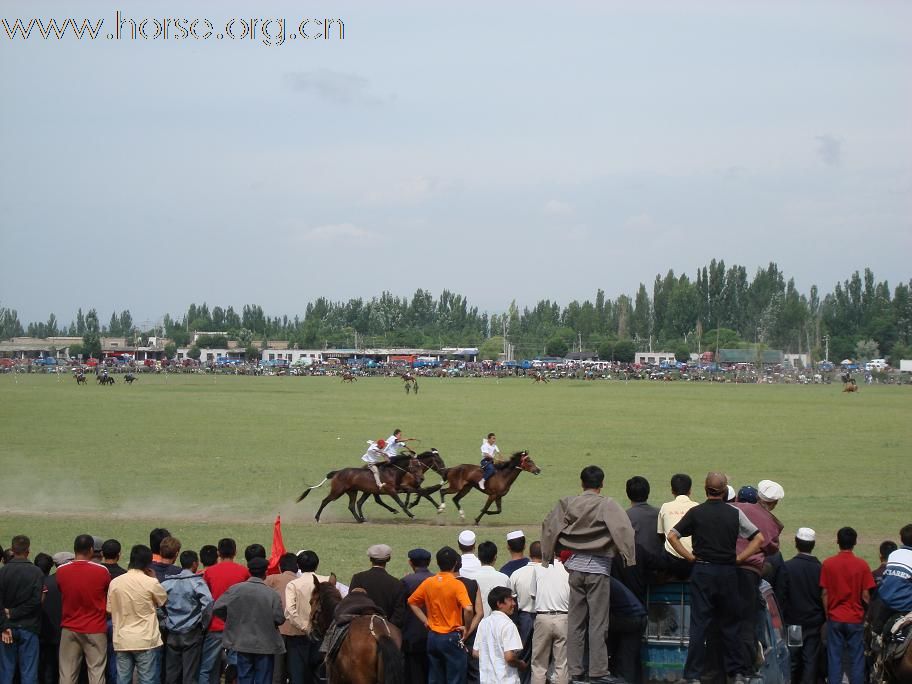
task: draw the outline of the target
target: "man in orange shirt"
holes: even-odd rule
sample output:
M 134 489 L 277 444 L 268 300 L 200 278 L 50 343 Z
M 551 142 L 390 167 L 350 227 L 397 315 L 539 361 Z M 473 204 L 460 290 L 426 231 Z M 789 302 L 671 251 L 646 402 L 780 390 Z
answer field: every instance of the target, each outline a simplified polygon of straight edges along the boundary
M 424 581 L 407 600 L 410 608 L 417 618 L 428 630 L 427 651 L 429 671 L 428 684 L 461 684 L 465 681 L 467 669 L 467 659 L 464 642 L 466 625 L 471 623 L 474 613 L 470 599 L 464 585 L 454 575 L 461 556 L 452 547 L 443 547 L 435 555 L 440 572 Z

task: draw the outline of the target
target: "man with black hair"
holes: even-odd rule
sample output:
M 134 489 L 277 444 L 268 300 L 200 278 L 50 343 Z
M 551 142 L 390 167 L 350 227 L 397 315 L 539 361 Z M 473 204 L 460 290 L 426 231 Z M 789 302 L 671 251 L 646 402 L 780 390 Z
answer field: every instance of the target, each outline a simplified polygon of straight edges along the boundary
M 743 512 L 724 502 L 727 491 L 727 478 L 720 472 L 709 472 L 703 486 L 707 497 L 705 502 L 689 509 L 667 534 L 667 539 L 675 551 L 686 561 L 693 565 L 690 575 L 691 601 L 690 638 L 684 672 L 684 679 L 694 682 L 700 679 L 704 671 L 707 633 L 714 624 L 719 627 L 725 673 L 737 684 L 744 683 L 752 665 L 744 662 L 740 636 L 740 621 L 741 609 L 738 599 L 738 574 L 737 566 L 756 553 L 765 543 L 764 536 Z M 738 537 L 746 538 L 750 542 L 742 552 L 736 551 Z M 692 549 L 688 549 L 681 540 L 686 537 L 692 537 Z
M 215 601 L 232 586 L 246 580 L 251 576 L 247 568 L 235 562 L 237 547 L 235 540 L 231 538 L 222 538 L 218 543 L 219 562 L 205 570 L 203 577 Z M 202 658 L 200 667 L 199 684 L 218 684 L 221 673 L 222 640 L 225 622 L 216 614 L 210 622 L 207 635 L 204 640 Z
M 428 678 L 427 655 L 427 631 L 411 610 L 406 610 L 402 632 L 406 684 L 426 684 Z M 417 548 L 408 551 L 408 562 L 412 572 L 401 579 L 405 600 L 426 580 L 434 575 L 428 569 L 431 558 L 430 552 L 421 548 Z
M 292 654 L 295 648 L 301 648 L 298 642 L 303 636 L 303 632 L 296 627 L 291 621 L 287 619 L 279 628 L 285 647 L 285 653 L 274 656 L 273 684 L 282 684 L 289 680 L 300 680 L 301 676 L 292 676 L 289 667 L 289 662 L 292 658 Z M 279 595 L 284 614 L 286 603 L 285 592 L 289 583 L 297 578 L 298 565 L 296 556 L 291 552 L 280 555 L 278 563 L 279 573 L 268 575 L 265 579 L 265 584 Z M 294 659 L 296 665 L 298 659 Z
M 50 574 L 54 566 L 53 558 L 47 553 L 38 553 L 34 559 L 34 564 L 44 573 L 44 590 L 42 600 L 42 609 L 41 630 L 39 636 L 39 648 L 38 681 L 42 684 L 58 684 L 58 657 L 61 629 L 60 625 L 62 609 L 60 592 L 56 582 L 56 577 Z
M 199 559 L 202 569 L 197 571 L 201 574 L 210 567 L 215 565 L 218 561 L 218 550 L 216 546 L 211 544 L 202 546 L 199 550 Z
M 247 546 L 244 552 L 245 560 L 248 564 L 255 557 L 266 559 L 267 555 L 265 547 L 262 544 L 254 543 Z
M 127 573 L 111 580 L 108 596 L 108 607 L 113 623 L 113 638 L 118 668 L 118 682 L 129 684 L 136 673 L 138 684 L 159 684 L 161 677 L 159 669 L 160 660 L 155 653 L 162 645 L 157 609 L 165 605 L 168 599 L 166 591 L 157 580 L 152 569 L 152 550 L 143 545 L 134 545 L 131 550 Z
M 879 547 L 879 555 L 880 565 L 871 572 L 878 588 L 872 591 L 872 599 L 876 594 L 882 582 L 888 559 L 890 555 L 899 548 L 895 541 L 889 540 L 884 540 Z
M 634 530 L 636 544 L 641 546 L 651 554 L 657 555 L 661 554 L 664 538 L 657 530 L 659 509 L 647 503 L 650 493 L 650 485 L 647 479 L 641 476 L 634 476 L 626 481 L 626 493 L 631 505 L 626 512 Z
M 210 591 L 203 578 L 195 572 L 198 561 L 197 553 L 189 549 L 180 554 L 180 572 L 167 576 L 160 582 L 169 597 L 162 626 L 166 634 L 165 681 L 169 684 L 196 684 L 201 659 L 203 643 L 210 618 L 213 601 Z M 162 544 L 162 554 L 166 556 L 166 539 Z
M 246 565 L 250 575 L 246 581 L 234 584 L 217 599 L 212 612 L 224 621 L 223 645 L 230 650 L 237 653 L 238 684 L 271 684 L 272 680 L 275 656 L 286 651 L 277 627 L 285 622 L 281 601 L 275 592 L 264 584 L 269 561 L 255 555 Z
M 667 535 L 677 522 L 681 520 L 688 510 L 698 505 L 690 496 L 692 488 L 692 478 L 686 474 L 679 473 L 672 476 L 670 483 L 673 500 L 662 504 L 658 514 L 657 531 L 664 539 L 664 562 L 668 567 L 671 573 L 681 579 L 687 580 L 691 567 L 667 540 Z M 683 537 L 681 543 L 688 551 L 692 551 L 692 543 L 690 537 Z
M 609 625 L 611 566 L 619 555 L 618 562 L 635 565 L 635 537 L 633 528 L 624 510 L 612 499 L 601 495 L 605 474 L 597 465 L 584 467 L 580 474 L 582 494 L 561 499 L 544 521 L 542 527 L 542 544 L 543 566 L 547 567 L 558 551 L 565 549 L 573 553 L 564 564 L 569 573 L 570 596 L 568 620 L 567 655 L 569 675 L 575 681 L 582 680 L 586 671 L 585 652 L 588 643 L 588 676 L 593 684 L 612 682 L 605 638 Z
M 459 565 L 459 554 L 451 547 L 443 547 L 437 553 L 436 559 L 440 572 L 421 583 L 408 599 L 409 607 L 422 625 L 428 629 L 427 645 L 429 678 L 430 684 L 456 684 L 465 681 L 468 662 L 464 645 L 466 626 L 471 623 L 474 612 L 465 586 L 456 578 L 455 573 Z
M 149 537 L 150 542 L 149 547 L 151 549 L 153 556 L 153 563 L 161 561 L 160 546 L 163 539 L 171 536 L 170 532 L 164 528 L 155 528 L 150 532 Z
M 520 678 L 517 671 L 528 671 L 529 664 L 521 659 L 522 641 L 516 626 L 511 618 L 516 608 L 516 602 L 511 588 L 497 586 L 490 591 L 487 601 L 490 612 L 479 624 L 472 656 L 479 659 L 480 684 L 519 684 Z
M 876 586 L 867 562 L 853 554 L 853 550 L 857 542 L 857 533 L 852 527 L 842 527 L 837 533 L 838 553 L 824 560 L 821 569 L 820 584 L 827 615 L 827 639 L 828 681 L 834 683 L 842 682 L 844 672 L 843 665 L 847 659 L 849 684 L 863 684 L 865 672 L 863 641 L 863 626 L 865 607 L 870 601 L 870 591 Z
M 392 623 L 401 629 L 404 623 L 405 613 L 405 593 L 401 582 L 387 572 L 386 567 L 392 555 L 392 550 L 387 544 L 376 544 L 369 548 L 367 554 L 371 564 L 370 569 L 353 575 L 350 585 L 350 591 L 357 589 L 363 589 L 369 597 Z
M 900 531 L 900 540 L 903 545 L 889 555 L 885 569 L 879 595 L 886 607 L 893 611 L 905 613 L 912 611 L 912 524 L 904 526 Z
M 478 556 L 481 566 L 471 577 L 478 583 L 482 601 L 484 605 L 484 617 L 488 616 L 492 611 L 487 599 L 491 590 L 496 586 L 511 588 L 510 578 L 503 573 L 496 570 L 495 565 L 498 551 L 496 544 L 490 541 L 484 541 L 478 547 Z
M 826 616 L 820 586 L 821 563 L 812 553 L 815 546 L 816 534 L 812 528 L 800 527 L 795 534 L 795 546 L 798 552 L 794 557 L 785 563 L 789 579 L 784 607 L 785 619 L 789 625 L 799 625 L 802 630 L 802 646 L 791 653 L 791 681 L 795 684 L 816 684 L 820 668 L 822 628 L 826 620 Z
M 115 539 L 109 539 L 102 543 L 102 564 L 108 571 L 112 579 L 117 577 L 125 573 L 126 569 L 119 565 L 122 549 L 120 542 Z
M 12 538 L 10 550 L 13 556 L 0 570 L 0 683 L 11 684 L 18 665 L 21 684 L 36 684 L 39 658 L 39 638 L 42 617 L 41 602 L 44 586 L 44 573 L 28 559 L 30 548 L 30 539 L 22 534 Z
M 74 538 L 74 548 L 75 559 L 59 568 L 56 577 L 62 600 L 61 638 L 59 656 L 59 677 L 61 684 L 77 684 L 83 662 L 86 666 L 90 684 L 104 684 L 108 653 L 107 604 L 107 594 L 112 577 L 105 567 L 94 562 L 94 537 L 84 534 Z
M 329 582 L 331 577 L 316 574 L 320 561 L 317 553 L 311 550 L 304 550 L 297 555 L 297 564 L 301 574 L 295 579 L 289 582 L 285 590 L 285 605 L 284 614 L 288 623 L 294 626 L 303 636 L 294 640 L 293 649 L 288 650 L 287 657 L 288 671 L 292 684 L 316 684 L 319 664 L 321 657 L 319 653 L 320 642 L 311 638 L 310 609 L 310 601 L 314 588 L 314 579 L 320 582 Z

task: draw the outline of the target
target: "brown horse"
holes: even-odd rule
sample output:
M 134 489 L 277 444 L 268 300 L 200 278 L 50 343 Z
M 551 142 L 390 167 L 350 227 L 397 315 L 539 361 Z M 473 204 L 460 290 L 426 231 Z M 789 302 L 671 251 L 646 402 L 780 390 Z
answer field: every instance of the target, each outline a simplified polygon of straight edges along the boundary
M 845 383 L 843 389 L 843 393 L 854 393 L 859 391 L 858 385 L 853 383 Z
M 875 662 L 872 681 L 883 682 L 891 684 L 912 684 L 912 637 L 912 612 L 897 619 L 888 621 L 888 626 L 884 631 L 884 640 L 881 646 L 880 653 Z
M 547 383 L 550 381 L 549 380 L 544 373 L 539 372 L 532 375 L 531 378 L 535 384 L 540 382 Z
M 327 679 L 334 684 L 401 684 L 405 681 L 403 660 L 401 652 L 402 639 L 400 630 L 381 615 L 360 615 L 351 620 L 347 633 L 335 654 L 327 654 L 325 662 Z M 310 599 L 312 635 L 321 640 L 333 623 L 335 610 L 342 598 L 337 588 L 331 583 L 321 583 L 314 577 L 315 587 Z
M 406 488 L 418 488 L 423 480 L 424 466 L 414 459 L 409 459 L 406 467 L 396 465 L 380 469 L 381 482 L 386 485 L 382 490 L 378 488 L 372 473 L 368 468 L 346 468 L 328 473 L 322 482 L 307 488 L 295 501 L 299 502 L 307 497 L 311 490 L 321 487 L 329 479 L 331 486 L 330 492 L 323 500 L 315 516 L 315 520 L 319 522 L 322 511 L 330 503 L 345 494 L 349 496 L 349 510 L 358 523 L 366 522 L 356 508 L 355 501 L 357 493 L 382 494 L 389 494 L 410 518 L 414 517 L 398 496 L 398 492 Z
M 524 471 L 537 475 L 541 472 L 526 450 L 514 453 L 506 462 L 497 465 L 495 474 L 485 482 L 484 490 L 478 487 L 484 473 L 479 465 L 463 464 L 446 469 L 443 475 L 447 484 L 426 489 L 427 494 L 439 490 L 441 495 L 441 509 L 445 507 L 444 495 L 456 493 L 453 499 L 462 520 L 466 516 L 460 504 L 462 498 L 473 489 L 483 492 L 488 498 L 475 521 L 476 526 L 484 515 L 495 515 L 501 513 L 501 500 L 509 491 L 519 474 Z M 496 505 L 496 510 L 489 510 L 492 504 Z
M 395 457 L 390 461 L 394 465 L 401 465 L 402 461 L 412 457 L 422 465 L 426 472 L 431 471 L 443 476 L 446 467 L 437 450 L 433 448 L 418 455 L 407 447 L 403 448 L 411 453 Z M 419 487 L 401 487 L 399 493 L 406 493 L 405 504 L 407 508 L 414 508 L 423 497 L 436 508 L 438 513 L 443 512 L 442 500 L 440 505 L 428 495 L 439 490 L 443 485 L 438 485 L 426 490 Z M 398 513 L 398 511 L 385 503 L 378 494 L 373 494 L 374 501 L 380 506 L 393 513 Z M 365 492 L 358 501 L 356 509 L 363 518 L 362 508 L 363 504 L 372 494 Z M 411 494 L 417 495 L 415 501 L 410 503 Z
M 78 373 L 75 377 L 78 386 L 79 385 L 85 385 L 87 381 L 85 375 L 82 373 Z
M 350 372 L 343 372 L 341 378 L 341 382 L 347 382 L 352 383 L 358 379 Z

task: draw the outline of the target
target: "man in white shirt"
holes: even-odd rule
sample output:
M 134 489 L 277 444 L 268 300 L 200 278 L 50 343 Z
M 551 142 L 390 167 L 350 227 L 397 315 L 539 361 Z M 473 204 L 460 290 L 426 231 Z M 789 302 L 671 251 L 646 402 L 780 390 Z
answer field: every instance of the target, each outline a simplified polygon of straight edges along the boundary
M 461 555 L 461 567 L 459 573 L 461 577 L 473 579 L 475 574 L 481 566 L 479 559 L 474 553 L 475 549 L 476 537 L 475 533 L 470 530 L 463 530 L 458 537 L 458 544 Z
M 483 478 L 479 483 L 479 488 L 484 490 L 486 480 L 493 476 L 495 472 L 494 465 L 500 452 L 499 448 L 496 444 L 496 435 L 493 433 L 489 433 L 481 446 L 481 462 L 480 464 L 483 469 Z
M 674 500 L 663 504 L 659 511 L 657 522 L 657 532 L 665 537 L 684 516 L 686 512 L 699 504 L 690 498 L 692 483 L 691 477 L 685 474 L 675 474 L 671 479 L 671 488 Z M 683 579 L 687 579 L 690 571 L 690 566 L 674 549 L 666 539 L 664 548 L 671 572 Z M 688 551 L 692 550 L 690 536 L 680 540 Z
M 386 441 L 385 454 L 391 459 L 399 455 L 400 449 L 405 446 L 407 441 L 411 441 L 411 438 L 403 438 L 401 429 L 395 429 L 388 439 Z
M 529 548 L 529 562 L 516 570 L 509 576 L 517 603 L 517 609 L 514 615 L 514 621 L 517 625 L 523 645 L 522 658 L 526 660 L 531 660 L 535 618 L 535 578 L 536 568 L 541 567 L 541 545 L 539 541 L 534 541 Z M 531 676 L 531 671 L 526 671 L 521 678 L 521 682 L 528 682 Z
M 485 618 L 491 614 L 491 608 L 488 603 L 488 595 L 496 586 L 509 588 L 512 596 L 512 589 L 509 577 L 494 568 L 497 556 L 497 546 L 492 542 L 486 541 L 478 546 L 478 556 L 481 566 L 471 576 L 478 584 L 484 609 Z
M 532 643 L 532 684 L 545 684 L 550 662 L 553 658 L 554 670 L 553 684 L 567 684 L 569 678 L 566 647 L 568 628 L 569 590 L 569 574 L 560 561 L 556 559 L 546 568 L 539 564 L 534 567 L 534 609 L 536 613 L 535 627 Z
M 479 624 L 472 655 L 479 660 L 480 684 L 519 684 L 520 680 L 518 672 L 526 670 L 529 666 L 518 657 L 522 646 L 518 630 L 509 616 L 515 611 L 516 602 L 509 587 L 494 587 L 489 595 L 484 609 L 489 613 Z
M 368 464 L 368 468 L 372 473 L 379 489 L 383 490 L 386 484 L 381 481 L 377 464 L 389 462 L 389 458 L 385 451 L 387 447 L 387 442 L 381 438 L 375 442 L 368 442 L 369 446 L 368 450 L 362 457 L 362 461 Z

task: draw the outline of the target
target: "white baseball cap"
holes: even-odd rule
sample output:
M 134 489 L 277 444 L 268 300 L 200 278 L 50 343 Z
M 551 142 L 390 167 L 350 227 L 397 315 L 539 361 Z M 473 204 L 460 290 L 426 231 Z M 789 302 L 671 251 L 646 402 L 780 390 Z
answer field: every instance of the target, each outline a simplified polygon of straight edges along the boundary
M 816 534 L 814 530 L 810 528 L 802 527 L 797 529 L 796 535 L 796 539 L 803 541 L 810 542 L 814 542 L 816 539 Z
M 778 501 L 784 498 L 784 490 L 780 484 L 770 480 L 761 480 L 758 484 L 757 490 L 760 499 L 767 502 L 773 502 Z
M 464 530 L 459 534 L 458 539 L 458 543 L 463 546 L 473 546 L 476 541 L 476 536 L 474 532 L 470 530 Z

